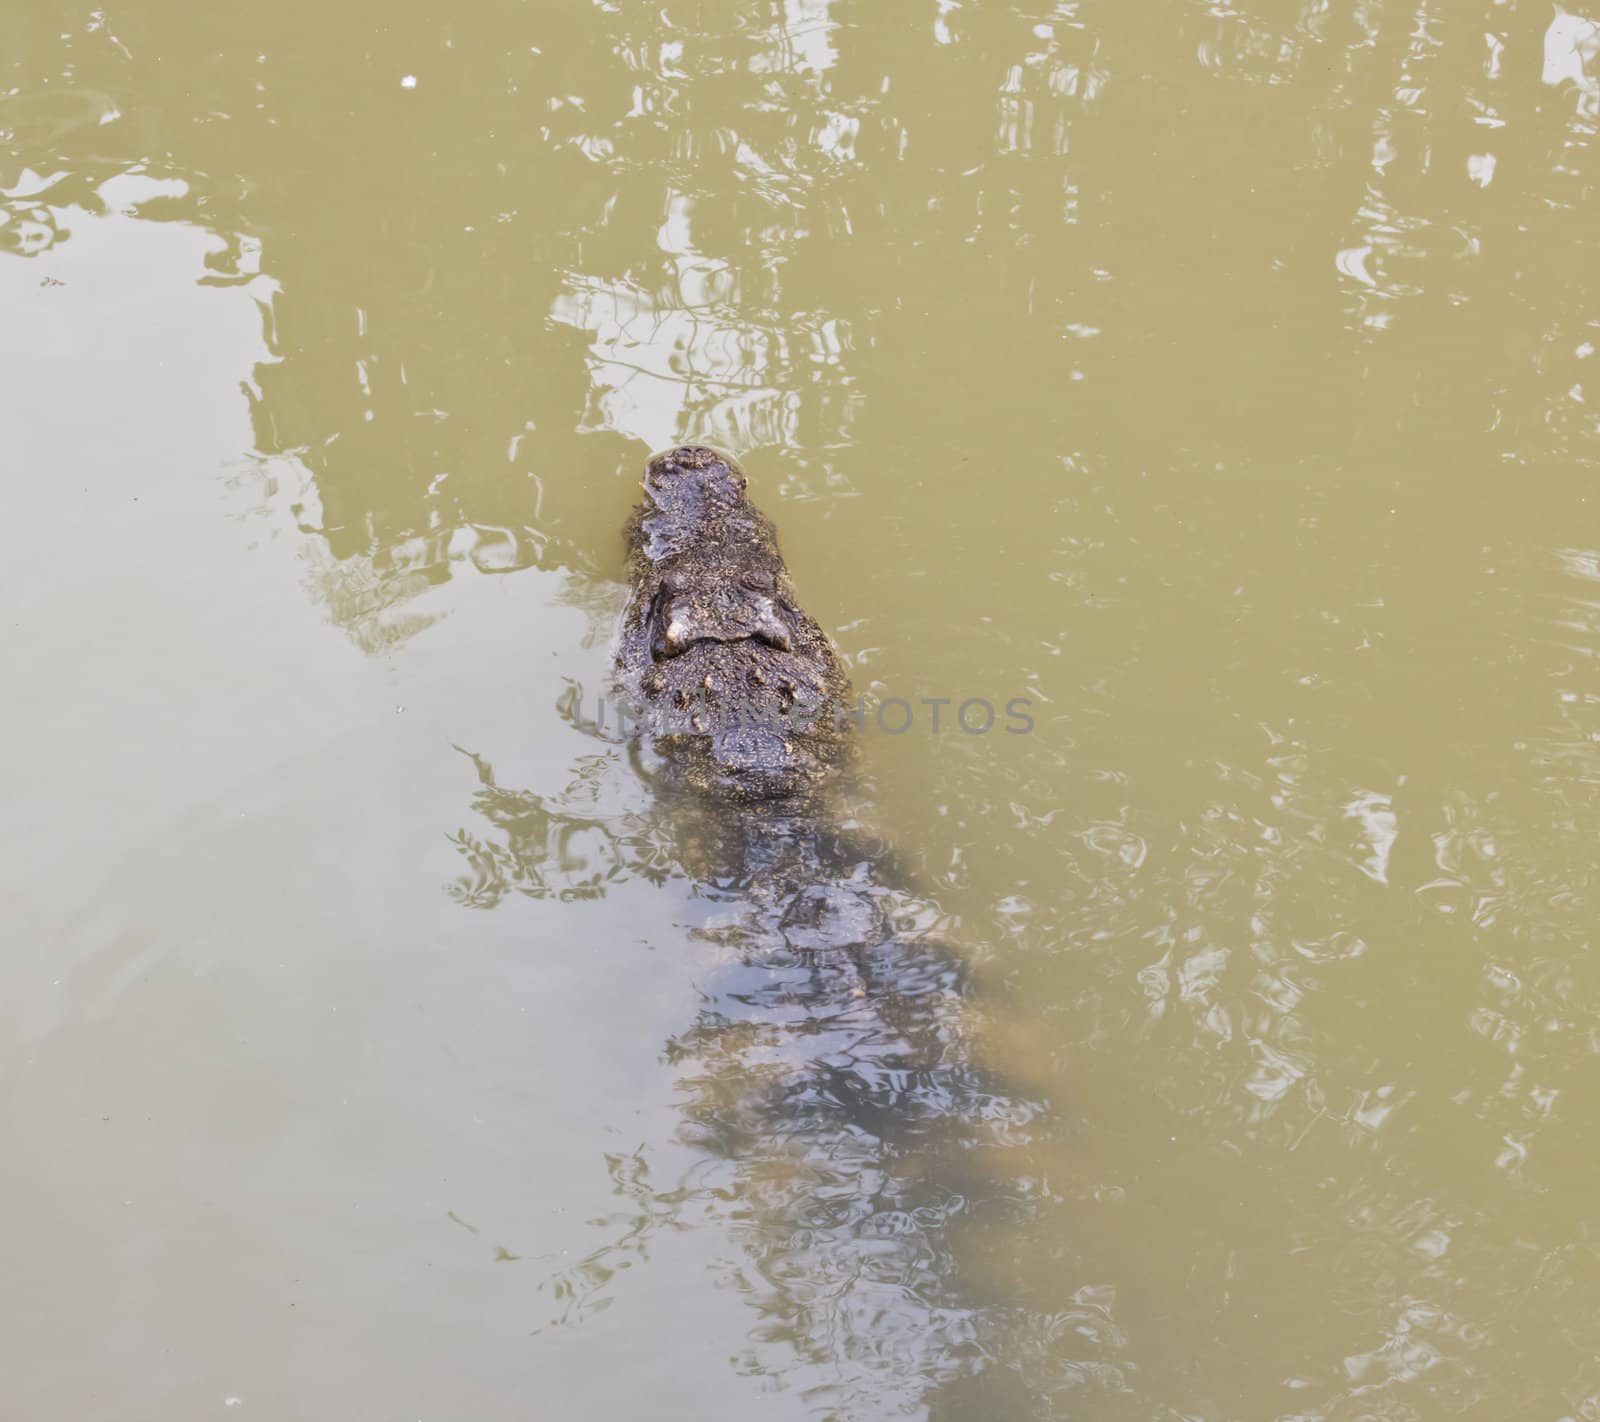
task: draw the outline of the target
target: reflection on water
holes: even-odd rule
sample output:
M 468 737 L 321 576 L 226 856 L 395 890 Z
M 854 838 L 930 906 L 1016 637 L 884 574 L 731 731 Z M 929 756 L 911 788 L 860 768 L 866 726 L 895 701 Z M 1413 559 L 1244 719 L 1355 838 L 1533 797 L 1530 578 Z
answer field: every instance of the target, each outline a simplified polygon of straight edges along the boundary
M 793 446 L 800 441 L 799 414 L 805 395 L 830 402 L 840 423 L 848 424 L 848 382 L 840 367 L 848 336 L 834 318 L 818 317 L 811 328 L 771 318 L 757 325 L 748 318 L 737 275 L 726 262 L 706 259 L 695 251 L 690 234 L 691 200 L 672 193 L 659 239 L 669 262 L 655 293 L 629 282 L 607 283 L 573 277 L 573 292 L 554 303 L 553 318 L 594 334 L 589 365 L 591 398 L 582 429 L 611 429 L 652 449 L 690 440 L 740 448 Z
M 886 1413 L 1412 1422 L 1449 1415 L 1588 1417 L 1600 1410 L 1592 1150 L 1600 989 L 1592 951 L 1600 772 L 1600 575 L 1593 512 L 1600 32 L 1592 6 L 1380 0 L 934 1 L 913 13 L 846 0 L 539 4 L 81 8 L 44 0 L 0 19 L 0 353 L 18 689 L 8 707 L 10 870 L 28 912 L 0 1066 L 17 1095 L 15 1159 L 39 1171 L 13 1254 L 40 1295 L 76 1266 L 98 1286 L 24 1326 L 93 1324 L 95 1397 L 134 1380 L 138 1416 L 194 1415 L 238 1393 L 186 1391 L 236 1317 L 284 1412 L 511 1414 L 529 1356 L 579 1398 L 726 1294 L 743 1300 L 662 1415 Z M 871 694 L 1033 696 L 1040 729 L 1013 741 L 876 737 L 869 751 L 905 875 L 861 845 L 773 842 L 657 800 L 615 746 L 569 755 L 561 679 L 593 675 L 616 599 L 620 530 L 645 449 L 692 437 L 733 445 L 783 528 L 790 564 Z M 928 890 L 885 895 L 903 956 L 812 963 L 794 951 L 796 882 L 863 874 Z M 421 1211 L 477 1220 L 515 1256 L 447 1286 Z M 56 1414 L 81 1347 L 22 1349 L 23 1399 Z M 309 1346 L 283 1289 L 320 1261 L 332 1283 Z M 490 1208 L 455 1197 L 489 1160 L 513 1181 Z M 556 1002 L 535 1048 L 496 1011 Z M 106 1197 L 100 1182 L 155 1159 L 152 1190 Z M 460 775 L 477 774 L 473 814 L 441 845 Z M 471 1013 L 415 1037 L 450 983 Z M 293 836 L 255 829 L 261 805 L 298 812 Z M 332 1024 L 341 973 L 365 1030 Z M 427 1344 L 395 1357 L 391 1309 Z M 652 1277 L 684 1295 L 649 1313 Z
M 664 1187 L 652 1183 L 648 1151 L 606 1157 L 622 1213 L 597 1223 L 611 1237 L 553 1280 L 557 1324 L 578 1325 L 611 1303 L 619 1272 L 646 1259 L 655 1232 L 714 1225 L 729 1232 L 746 1257 L 716 1264 L 759 1317 L 741 1366 L 778 1381 L 797 1371 L 814 1405 L 868 1410 L 875 1416 L 917 1415 L 955 1386 L 957 1415 L 985 1416 L 984 1406 L 1015 1405 L 1028 1394 L 1014 1353 L 1015 1310 L 1001 1292 L 988 1297 L 962 1269 L 988 1239 L 1023 1226 L 1049 1188 L 1029 1150 L 1046 1108 L 980 1066 L 972 1042 L 975 1002 L 962 960 L 938 940 L 945 917 L 936 905 L 895 887 L 885 847 L 846 823 L 738 811 L 691 801 L 617 813 L 619 760 L 602 753 L 585 757 L 557 800 L 501 788 L 484 759 L 471 757 L 480 781 L 473 806 L 490 831 L 451 836 L 467 867 L 450 891 L 465 906 L 489 909 L 508 893 L 593 899 L 633 877 L 676 888 L 662 908 L 691 915 L 694 937 L 710 947 L 693 1022 L 664 1043 L 662 1058 L 677 1074 L 682 1140 L 696 1148 L 702 1163 Z M 1031 1378 L 1041 1400 L 1064 1384 Z M 1020 1332 L 1066 1324 L 1033 1318 Z

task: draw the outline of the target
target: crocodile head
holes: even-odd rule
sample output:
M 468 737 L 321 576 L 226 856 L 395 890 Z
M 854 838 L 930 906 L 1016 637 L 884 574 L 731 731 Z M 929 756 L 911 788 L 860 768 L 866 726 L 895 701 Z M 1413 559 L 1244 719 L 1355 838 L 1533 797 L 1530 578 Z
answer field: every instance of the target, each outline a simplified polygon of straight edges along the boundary
M 683 780 L 697 788 L 744 800 L 784 798 L 806 793 L 847 758 L 847 742 L 838 724 L 849 685 L 838 655 L 819 625 L 796 602 L 771 521 L 748 500 L 744 473 L 731 457 L 704 446 L 683 446 L 653 457 L 645 467 L 643 498 L 627 527 L 631 591 L 616 652 L 618 686 L 627 701 L 643 711 L 643 728 Z

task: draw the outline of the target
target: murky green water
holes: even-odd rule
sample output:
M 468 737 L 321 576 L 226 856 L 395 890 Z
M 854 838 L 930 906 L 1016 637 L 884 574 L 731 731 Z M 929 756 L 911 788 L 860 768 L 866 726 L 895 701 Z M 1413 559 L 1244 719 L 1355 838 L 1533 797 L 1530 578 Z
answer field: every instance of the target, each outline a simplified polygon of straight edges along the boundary
M 1403 1420 L 1600 1418 L 1600 972 L 1593 953 L 1600 804 L 1600 529 L 1596 525 L 1600 29 L 1545 2 L 1083 3 L 469 4 L 34 4 L 0 18 L 0 468 L 5 512 L 3 782 L 6 1415 L 29 1419 L 662 1417 Z M 881 1279 L 867 1315 L 780 1224 L 796 1183 L 721 1172 L 685 1124 L 726 1082 L 677 1055 L 716 972 L 707 898 L 670 843 L 613 851 L 655 812 L 622 747 L 586 732 L 621 594 L 619 531 L 646 451 L 689 437 L 739 452 L 810 604 L 874 697 L 1031 698 L 1033 734 L 869 734 L 878 815 L 976 971 L 989 1061 L 1056 1107 L 1023 1155 L 978 1174 L 956 1291 L 983 1324 L 961 1345 L 912 1280 Z

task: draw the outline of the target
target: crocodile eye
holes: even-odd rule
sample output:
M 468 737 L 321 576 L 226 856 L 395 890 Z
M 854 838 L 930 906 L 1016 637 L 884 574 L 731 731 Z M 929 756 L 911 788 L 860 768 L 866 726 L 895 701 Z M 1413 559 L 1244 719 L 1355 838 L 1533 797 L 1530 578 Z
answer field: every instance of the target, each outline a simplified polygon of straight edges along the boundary
M 770 572 L 754 571 L 748 571 L 741 575 L 740 581 L 743 587 L 752 591 L 771 593 L 775 590 L 775 579 Z
M 682 652 L 684 648 L 682 620 L 675 610 L 672 598 L 666 587 L 657 590 L 647 617 L 647 627 L 652 658 L 658 663 Z
M 689 622 L 681 613 L 673 612 L 666 624 L 662 638 L 661 650 L 664 657 L 669 658 L 681 655 L 692 644 L 693 636 Z
M 789 652 L 793 651 L 793 640 L 790 631 L 770 599 L 763 599 L 753 633 L 756 638 L 780 651 Z

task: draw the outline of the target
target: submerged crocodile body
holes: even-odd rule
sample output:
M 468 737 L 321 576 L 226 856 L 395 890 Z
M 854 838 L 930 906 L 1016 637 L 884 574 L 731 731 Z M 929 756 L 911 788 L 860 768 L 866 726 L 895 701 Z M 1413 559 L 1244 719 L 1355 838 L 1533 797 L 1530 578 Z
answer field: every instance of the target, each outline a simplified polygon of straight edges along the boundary
M 1000 1242 L 1029 1214 L 1032 1169 L 1020 1163 L 1042 1105 L 985 1071 L 973 1046 L 977 1013 L 963 959 L 937 941 L 943 914 L 900 884 L 883 846 L 860 828 L 849 811 L 854 749 L 842 708 L 850 684 L 837 650 L 796 598 L 771 522 L 749 501 L 744 474 L 729 456 L 688 445 L 649 460 L 642 501 L 627 526 L 630 593 L 616 645 L 615 675 L 677 795 L 673 855 L 705 897 L 728 907 L 698 929 L 728 950 L 693 1027 L 667 1046 L 684 1082 L 689 1135 L 732 1169 L 759 1272 L 773 1287 L 759 1306 L 816 1365 L 856 1368 L 856 1384 L 879 1394 L 862 1415 L 897 1415 L 906 1408 L 965 1415 L 949 1395 L 975 1387 L 995 1406 L 994 1388 L 1013 1385 L 990 1328 L 996 1313 L 958 1263 Z

